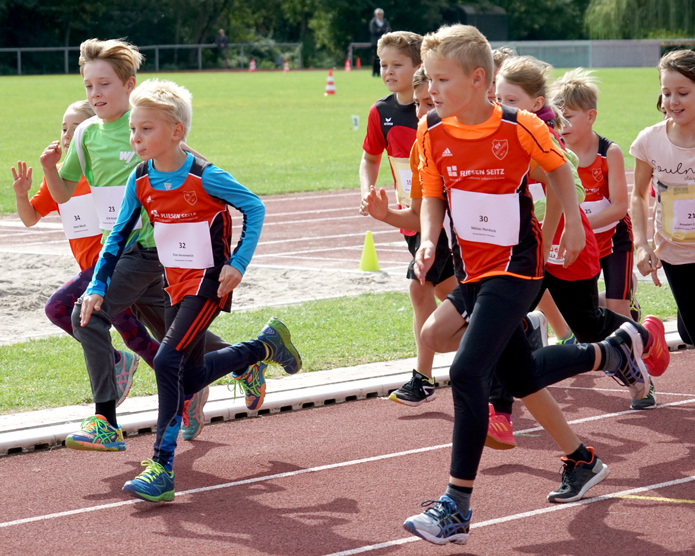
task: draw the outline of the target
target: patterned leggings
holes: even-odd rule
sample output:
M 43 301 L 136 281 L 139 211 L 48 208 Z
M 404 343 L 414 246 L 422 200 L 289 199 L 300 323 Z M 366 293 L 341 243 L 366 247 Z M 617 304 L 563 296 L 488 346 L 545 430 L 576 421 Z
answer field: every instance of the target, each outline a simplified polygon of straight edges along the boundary
M 50 297 L 45 306 L 45 311 L 49 320 L 74 338 L 71 317 L 73 307 L 78 299 L 83 295 L 92 278 L 94 267 L 90 267 L 82 271 L 62 286 Z M 119 333 L 130 350 L 136 353 L 153 368 L 154 364 L 154 359 L 159 347 L 159 343 L 151 337 L 145 326 L 136 319 L 131 310 L 128 309 L 112 318 L 113 326 Z M 117 361 L 121 355 L 117 354 Z

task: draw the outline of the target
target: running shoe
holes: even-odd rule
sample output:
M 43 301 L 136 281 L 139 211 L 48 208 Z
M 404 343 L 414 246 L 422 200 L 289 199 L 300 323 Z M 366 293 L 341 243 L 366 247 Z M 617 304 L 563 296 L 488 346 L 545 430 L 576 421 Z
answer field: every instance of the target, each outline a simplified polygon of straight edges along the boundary
M 242 375 L 237 376 L 233 374 L 232 376 L 238 381 L 245 393 L 245 402 L 248 409 L 253 410 L 259 409 L 263 403 L 266 390 L 266 384 L 264 374 L 267 367 L 266 363 L 262 362 L 257 363 L 248 367 Z
M 649 393 L 650 376 L 642 359 L 643 347 L 643 338 L 648 337 L 648 331 L 639 324 L 631 322 L 624 322 L 621 327 L 605 340 L 621 354 L 621 363 L 616 370 L 604 370 L 605 373 L 629 388 L 633 400 L 644 398 Z
M 175 496 L 174 481 L 174 473 L 166 471 L 161 464 L 150 460 L 145 460 L 140 464 L 147 468 L 134 479 L 126 482 L 122 488 L 123 492 L 142 499 L 153 502 L 168 501 L 173 501 Z
M 578 343 L 578 342 L 573 332 L 572 332 L 568 338 L 562 339 L 558 339 L 556 343 L 556 345 L 573 345 Z
M 77 432 L 69 434 L 65 440 L 65 447 L 78 450 L 105 451 L 123 451 L 126 449 L 123 435 L 121 427 L 115 428 L 102 415 L 97 415 L 84 419 L 81 424 L 81 430 Z
M 466 544 L 469 534 L 472 510 L 469 509 L 466 518 L 461 514 L 453 500 L 444 494 L 438 501 L 432 500 L 422 503 L 422 507 L 429 507 L 423 513 L 410 517 L 404 522 L 403 526 L 408 532 L 434 544 L 443 545 L 449 542 L 460 545 Z
M 596 456 L 592 447 L 587 448 L 591 453 L 591 461 L 587 462 L 581 461 L 577 462 L 566 457 L 562 457 L 563 466 L 561 484 L 558 489 L 548 494 L 548 498 L 549 502 L 564 503 L 573 502 L 581 499 L 586 493 L 591 488 L 605 479 L 609 474 L 609 468 Z
M 512 422 L 503 415 L 496 414 L 493 406 L 489 403 L 489 419 L 488 430 L 485 445 L 492 449 L 501 450 L 514 449 L 516 445 L 513 435 L 513 427 Z
M 645 317 L 643 327 L 649 331 L 649 339 L 645 347 L 643 357 L 642 357 L 651 376 L 660 376 L 664 373 L 670 362 L 670 355 L 665 337 L 665 329 L 662 321 L 652 314 Z
M 636 410 L 642 410 L 651 409 L 656 407 L 656 401 L 654 383 L 650 380 L 650 386 L 649 391 L 646 396 L 640 399 L 633 399 L 631 403 L 631 409 Z
M 302 363 L 301 357 L 291 341 L 291 336 L 287 327 L 278 319 L 273 316 L 268 322 L 259 334 L 258 339 L 266 345 L 269 354 L 267 358 L 264 362 L 269 363 L 275 363 L 281 365 L 286 373 L 290 374 L 294 374 L 301 370 Z
M 194 394 L 192 398 L 184 402 L 181 431 L 184 440 L 193 440 L 201 433 L 205 425 L 205 419 L 203 410 L 204 406 L 208 399 L 209 395 L 209 386 L 205 386 L 203 389 Z
M 392 401 L 413 407 L 419 406 L 426 402 L 431 402 L 436 398 L 435 385 L 434 380 L 420 373 L 416 370 L 413 370 L 413 374 L 411 380 L 389 395 L 388 399 Z
M 116 407 L 122 404 L 125 400 L 132 386 L 133 378 L 139 364 L 140 359 L 138 355 L 126 351 L 118 350 L 120 356 L 120 360 L 115 366 L 115 370 L 117 386 L 118 396 Z
M 529 324 L 526 333 L 533 352 L 534 351 L 548 345 L 548 322 L 546 317 L 542 311 L 534 311 L 527 314 L 526 319 Z

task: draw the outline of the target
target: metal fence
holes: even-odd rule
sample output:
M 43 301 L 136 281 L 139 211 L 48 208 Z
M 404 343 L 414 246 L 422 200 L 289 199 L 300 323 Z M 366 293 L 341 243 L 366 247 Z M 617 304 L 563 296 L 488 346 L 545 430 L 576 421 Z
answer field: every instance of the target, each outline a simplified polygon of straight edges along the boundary
M 227 51 L 233 53 L 235 67 L 246 68 L 253 57 L 268 58 L 268 66 L 282 67 L 285 60 L 291 57 L 293 68 L 302 69 L 302 48 L 301 43 L 264 43 L 229 43 Z M 162 65 L 161 61 L 164 53 L 178 61 L 178 54 L 181 50 L 189 55 L 188 66 L 193 65 L 192 69 L 205 70 L 204 58 L 212 59 L 217 57 L 218 49 L 215 43 L 190 45 L 186 44 L 138 46 L 139 50 L 146 55 L 146 61 L 148 65 L 153 65 L 153 71 L 157 72 L 161 71 Z M 79 50 L 78 46 L 71 47 L 46 47 L 0 48 L 0 54 L 16 55 L 16 71 L 17 75 L 25 74 L 26 63 L 23 64 L 23 55 L 44 54 L 62 54 L 62 71 L 67 74 L 72 70 L 78 72 L 77 57 Z M 281 55 L 281 49 L 294 49 L 291 53 L 285 52 L 286 56 Z

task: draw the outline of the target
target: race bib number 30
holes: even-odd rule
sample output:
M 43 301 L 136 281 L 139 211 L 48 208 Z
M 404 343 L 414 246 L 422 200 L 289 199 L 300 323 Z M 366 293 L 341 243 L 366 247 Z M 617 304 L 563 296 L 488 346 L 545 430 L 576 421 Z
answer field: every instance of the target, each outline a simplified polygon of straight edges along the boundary
M 169 223 L 155 222 L 154 231 L 154 236 L 157 247 L 158 256 L 162 265 L 168 268 L 199 269 L 206 269 L 214 266 L 214 261 L 209 226 L 207 222 L 178 223 Z
M 451 192 L 452 216 L 457 234 L 460 238 L 466 241 L 485 243 L 503 246 L 512 246 L 519 244 L 520 224 L 520 216 L 519 197 L 518 193 L 506 194 L 489 194 L 453 189 Z

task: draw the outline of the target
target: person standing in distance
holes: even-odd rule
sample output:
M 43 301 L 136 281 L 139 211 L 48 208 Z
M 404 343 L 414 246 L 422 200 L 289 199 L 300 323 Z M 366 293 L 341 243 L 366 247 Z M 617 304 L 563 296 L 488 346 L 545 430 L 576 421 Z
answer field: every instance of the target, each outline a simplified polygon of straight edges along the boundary
M 389 22 L 384 17 L 384 10 L 378 7 L 374 12 L 374 16 L 369 23 L 369 28 L 371 41 L 372 61 L 373 72 L 372 76 L 376 77 L 380 76 L 380 60 L 377 53 L 377 44 L 381 36 L 392 31 Z

